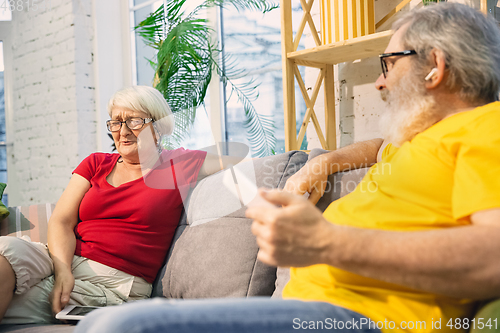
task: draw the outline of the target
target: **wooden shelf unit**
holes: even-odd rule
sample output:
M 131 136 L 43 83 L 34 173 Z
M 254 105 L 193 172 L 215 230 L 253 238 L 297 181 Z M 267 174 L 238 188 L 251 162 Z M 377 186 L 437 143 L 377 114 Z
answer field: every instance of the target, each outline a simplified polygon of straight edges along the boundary
M 385 31 L 376 33 L 326 45 L 323 45 L 300 51 L 290 52 L 286 55 L 288 59 L 292 59 L 297 63 L 302 62 L 306 67 L 308 62 L 333 65 L 343 62 L 351 61 L 368 57 L 377 56 L 384 51 L 392 35 L 392 31 Z
M 393 32 L 388 30 L 321 46 L 321 41 L 311 15 L 310 11 L 315 0 L 300 0 L 304 14 L 296 35 L 293 35 L 292 24 L 292 0 L 280 0 L 281 12 L 282 62 L 284 114 L 285 124 L 285 151 L 299 150 L 309 122 L 312 121 L 323 149 L 332 150 L 336 149 L 336 130 L 334 84 L 334 64 L 375 56 L 384 52 Z M 302 93 L 307 109 L 298 134 L 296 132 L 295 81 L 296 79 Z M 314 67 L 320 70 L 315 86 L 309 94 L 300 73 L 298 66 Z M 314 110 L 319 90 L 323 84 L 325 95 L 325 134 L 324 136 Z M 297 51 L 298 45 L 306 24 L 310 27 L 311 33 L 316 46 L 305 50 Z M 412 0 L 403 0 L 374 26 L 378 28 Z M 497 7 L 493 4 L 488 8 L 488 0 L 480 0 L 480 10 L 484 13 L 492 13 Z
M 332 150 L 336 149 L 336 130 L 334 84 L 334 65 L 343 62 L 352 61 L 378 55 L 384 51 L 392 35 L 392 31 L 385 31 L 329 44 L 322 45 L 310 13 L 311 8 L 315 0 L 300 0 L 304 13 L 297 34 L 293 36 L 292 25 L 292 5 L 291 0 L 281 0 L 281 14 L 282 58 L 285 124 L 285 151 L 299 150 L 309 123 L 311 120 L 323 149 Z M 307 109 L 298 134 L 296 132 L 295 79 L 302 93 Z M 314 67 L 320 70 L 315 86 L 310 95 L 301 76 L 298 66 Z M 325 96 L 325 135 L 322 131 L 314 109 L 321 86 L 324 86 Z M 309 25 L 316 46 L 308 49 L 296 51 L 306 23 Z

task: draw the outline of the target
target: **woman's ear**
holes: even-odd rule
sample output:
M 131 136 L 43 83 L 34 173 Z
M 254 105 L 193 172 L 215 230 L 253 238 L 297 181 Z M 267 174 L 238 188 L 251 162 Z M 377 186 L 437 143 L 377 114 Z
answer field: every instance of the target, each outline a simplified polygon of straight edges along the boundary
M 160 141 L 161 137 L 159 130 L 158 131 L 157 126 L 155 122 L 153 120 L 152 125 L 154 133 L 154 136 L 155 144 L 158 145 Z

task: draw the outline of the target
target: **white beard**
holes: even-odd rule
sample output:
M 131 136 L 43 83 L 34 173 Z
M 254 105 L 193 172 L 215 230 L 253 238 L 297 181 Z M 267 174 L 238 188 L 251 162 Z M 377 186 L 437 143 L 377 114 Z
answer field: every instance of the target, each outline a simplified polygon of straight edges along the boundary
M 410 71 L 400 79 L 395 88 L 390 91 L 385 90 L 381 91 L 381 98 L 387 102 L 387 107 L 380 119 L 380 126 L 384 139 L 398 147 L 400 147 L 404 142 L 412 140 L 415 136 L 430 127 L 442 118 L 441 113 L 437 111 L 436 104 L 434 97 L 428 94 L 422 79 L 412 74 L 414 73 Z

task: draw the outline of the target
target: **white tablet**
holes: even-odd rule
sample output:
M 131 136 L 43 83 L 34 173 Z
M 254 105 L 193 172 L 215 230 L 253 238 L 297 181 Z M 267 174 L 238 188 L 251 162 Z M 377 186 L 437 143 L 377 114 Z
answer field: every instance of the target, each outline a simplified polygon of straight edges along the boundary
M 79 320 L 83 319 L 85 315 L 92 311 L 101 308 L 99 307 L 85 306 L 71 305 L 67 305 L 63 310 L 56 314 L 56 319 L 63 320 Z

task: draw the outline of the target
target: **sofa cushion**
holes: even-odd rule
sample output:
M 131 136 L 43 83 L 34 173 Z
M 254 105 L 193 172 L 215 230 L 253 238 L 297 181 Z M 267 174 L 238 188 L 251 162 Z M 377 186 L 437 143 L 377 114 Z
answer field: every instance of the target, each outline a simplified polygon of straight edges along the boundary
M 234 192 L 227 183 L 235 174 L 238 184 L 255 181 L 258 187 L 283 188 L 287 179 L 302 167 L 307 159 L 307 153 L 294 151 L 239 164 L 234 175 L 228 170 L 213 175 L 200 182 L 193 191 L 175 235 L 167 260 L 154 285 L 153 296 L 163 296 L 169 298 L 192 298 L 237 297 L 271 295 L 273 291 L 276 277 L 276 268 L 267 266 L 256 259 L 258 249 L 255 238 L 251 232 L 251 221 L 245 217 L 246 207 L 241 204 Z M 241 172 L 249 177 L 246 181 L 241 181 Z

